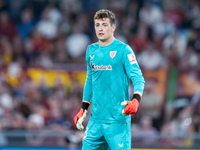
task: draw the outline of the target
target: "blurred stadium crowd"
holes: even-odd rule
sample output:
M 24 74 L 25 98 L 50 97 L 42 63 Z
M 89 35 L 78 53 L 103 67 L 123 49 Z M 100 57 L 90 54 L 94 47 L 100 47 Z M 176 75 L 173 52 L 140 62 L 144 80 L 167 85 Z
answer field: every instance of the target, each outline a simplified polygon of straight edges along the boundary
M 187 135 L 200 134 L 200 21 L 200 1 L 196 0 L 85 0 L 0 0 L 0 113 L 0 131 L 27 130 L 49 130 L 63 132 L 69 132 L 68 138 L 58 139 L 57 146 L 79 147 L 83 136 L 83 131 L 77 131 L 73 123 L 73 117 L 78 111 L 81 105 L 83 85 L 75 78 L 71 77 L 70 86 L 66 86 L 59 80 L 55 80 L 54 86 L 48 86 L 42 79 L 40 84 L 34 84 L 32 78 L 27 74 L 27 70 L 31 68 L 38 68 L 46 70 L 62 70 L 68 73 L 75 71 L 85 71 L 85 51 L 88 44 L 97 41 L 94 31 L 93 16 L 96 11 L 101 8 L 111 9 L 116 15 L 117 21 L 117 28 L 115 37 L 130 45 L 134 50 L 139 64 L 144 74 L 146 85 L 143 98 L 138 113 L 132 116 L 133 123 L 132 126 L 133 137 L 137 135 L 144 138 L 153 137 L 160 135 Z M 32 142 L 32 144 L 38 146 L 40 142 Z

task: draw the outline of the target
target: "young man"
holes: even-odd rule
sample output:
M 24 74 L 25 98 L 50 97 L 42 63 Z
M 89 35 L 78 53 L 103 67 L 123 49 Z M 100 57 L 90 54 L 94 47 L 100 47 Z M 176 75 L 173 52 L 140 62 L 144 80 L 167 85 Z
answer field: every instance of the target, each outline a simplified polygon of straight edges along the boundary
M 95 29 L 96 35 L 98 39 L 98 42 L 88 46 L 86 54 L 87 70 L 87 78 L 85 84 L 82 102 L 82 107 L 79 113 L 74 117 L 74 121 L 78 129 L 83 130 L 84 128 L 82 124 L 86 116 L 88 107 L 92 102 L 90 119 L 87 125 L 83 142 L 83 150 L 109 150 L 107 149 L 116 150 L 131 150 L 131 118 L 130 114 L 136 114 L 142 96 L 145 83 L 142 73 L 137 63 L 133 50 L 127 45 L 114 38 L 114 32 L 116 28 L 115 21 L 115 15 L 109 10 L 102 9 L 102 10 L 97 11 L 94 17 Z M 128 91 L 130 78 L 131 79 L 134 87 L 134 93 L 132 99 L 130 100 Z

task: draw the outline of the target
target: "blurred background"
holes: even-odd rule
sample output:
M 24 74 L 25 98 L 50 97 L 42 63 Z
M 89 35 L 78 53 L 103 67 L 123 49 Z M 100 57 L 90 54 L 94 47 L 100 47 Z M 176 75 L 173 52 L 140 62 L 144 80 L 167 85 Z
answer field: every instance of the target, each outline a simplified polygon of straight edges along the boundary
M 115 33 L 116 38 L 130 45 L 136 54 L 137 60 L 142 70 L 146 83 L 143 98 L 140 105 L 139 110 L 136 115 L 132 115 L 132 147 L 137 148 L 200 148 L 200 0 L 154 0 L 0 0 L 0 147 L 51 147 L 75 149 L 81 148 L 84 131 L 78 131 L 73 122 L 73 118 L 79 110 L 81 105 L 84 84 L 86 77 L 86 73 L 85 52 L 88 45 L 97 41 L 94 30 L 93 17 L 96 11 L 102 8 L 109 9 L 115 13 L 117 21 L 117 29 Z M 130 83 L 130 95 L 131 97 L 133 88 Z M 89 114 L 83 125 L 87 125 Z

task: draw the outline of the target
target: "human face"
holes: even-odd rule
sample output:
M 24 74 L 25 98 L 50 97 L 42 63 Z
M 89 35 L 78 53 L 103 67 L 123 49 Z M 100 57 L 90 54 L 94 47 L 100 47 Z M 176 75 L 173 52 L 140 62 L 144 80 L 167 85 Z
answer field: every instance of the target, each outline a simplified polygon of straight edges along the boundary
M 103 43 L 104 42 L 109 44 L 113 41 L 114 35 L 114 33 L 116 26 L 115 24 L 111 25 L 109 18 L 105 18 L 101 19 L 96 19 L 95 22 L 95 29 L 96 35 L 99 41 Z

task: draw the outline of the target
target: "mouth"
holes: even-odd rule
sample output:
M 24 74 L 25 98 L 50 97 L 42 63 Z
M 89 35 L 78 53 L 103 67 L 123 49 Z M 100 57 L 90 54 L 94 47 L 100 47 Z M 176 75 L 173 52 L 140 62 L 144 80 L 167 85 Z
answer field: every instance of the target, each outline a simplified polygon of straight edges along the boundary
M 104 35 L 104 33 L 100 33 L 97 35 L 102 36 Z

